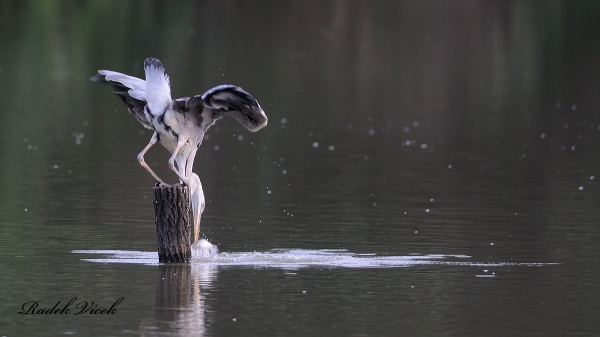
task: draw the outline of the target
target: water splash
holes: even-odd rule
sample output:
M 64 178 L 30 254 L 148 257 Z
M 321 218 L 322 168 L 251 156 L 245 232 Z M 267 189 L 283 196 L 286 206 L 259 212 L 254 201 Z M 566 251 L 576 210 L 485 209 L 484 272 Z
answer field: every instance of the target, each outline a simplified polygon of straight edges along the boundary
M 236 266 L 261 267 L 273 267 L 285 269 L 295 269 L 314 266 L 325 267 L 360 268 L 388 268 L 407 267 L 424 265 L 476 266 L 480 267 L 523 266 L 535 267 L 558 264 L 556 263 L 522 262 L 482 262 L 470 261 L 471 256 L 463 255 L 451 255 L 431 254 L 427 255 L 413 254 L 402 256 L 397 256 L 373 254 L 355 254 L 343 249 L 308 250 L 304 249 L 275 249 L 265 252 L 241 252 L 229 253 L 225 252 L 206 254 L 195 254 L 192 260 L 192 264 L 200 264 L 212 266 L 232 267 Z M 84 258 L 83 261 L 102 263 L 127 263 L 151 265 L 159 265 L 157 252 L 122 251 L 118 250 L 74 250 L 74 254 L 83 254 L 106 255 L 101 258 Z
M 191 245 L 191 252 L 193 258 L 212 258 L 217 256 L 219 250 L 217 245 L 211 244 L 207 239 L 201 239 Z

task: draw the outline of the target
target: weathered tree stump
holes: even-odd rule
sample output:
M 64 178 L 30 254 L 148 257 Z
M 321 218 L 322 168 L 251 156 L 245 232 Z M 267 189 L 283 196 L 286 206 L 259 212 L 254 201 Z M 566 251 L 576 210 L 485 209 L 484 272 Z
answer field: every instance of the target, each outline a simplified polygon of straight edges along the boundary
M 157 235 L 159 262 L 164 263 L 172 262 L 177 263 L 182 263 L 189 262 L 191 258 L 190 237 L 190 203 L 189 188 L 181 186 L 172 186 L 170 187 L 154 187 L 153 192 L 154 200 L 155 220 Z

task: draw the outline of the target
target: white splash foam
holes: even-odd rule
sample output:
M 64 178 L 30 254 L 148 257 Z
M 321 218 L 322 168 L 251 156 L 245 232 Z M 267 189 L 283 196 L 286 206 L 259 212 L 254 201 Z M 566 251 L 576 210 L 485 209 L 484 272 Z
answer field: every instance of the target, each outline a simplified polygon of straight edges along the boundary
M 192 258 L 198 258 L 198 259 L 215 257 L 218 253 L 218 246 L 211 244 L 207 239 L 201 239 L 191 245 Z
M 449 255 L 433 254 L 427 255 L 411 254 L 404 256 L 398 256 L 371 254 L 355 254 L 342 249 L 307 250 L 303 249 L 276 249 L 265 252 L 241 252 L 229 253 L 225 252 L 217 253 L 215 246 L 208 243 L 210 247 L 206 245 L 201 248 L 199 243 L 191 263 L 213 266 L 232 266 L 273 267 L 285 269 L 295 269 L 312 266 L 352 268 L 385 268 L 408 267 L 422 265 L 441 265 L 464 266 L 492 267 L 511 266 L 527 266 L 531 267 L 553 265 L 558 263 L 518 262 L 481 262 L 467 261 L 472 257 L 465 255 Z M 103 258 L 81 259 L 88 262 L 105 263 L 127 263 L 151 265 L 159 265 L 157 252 L 122 251 L 118 250 L 74 250 L 74 254 L 88 254 L 107 255 Z

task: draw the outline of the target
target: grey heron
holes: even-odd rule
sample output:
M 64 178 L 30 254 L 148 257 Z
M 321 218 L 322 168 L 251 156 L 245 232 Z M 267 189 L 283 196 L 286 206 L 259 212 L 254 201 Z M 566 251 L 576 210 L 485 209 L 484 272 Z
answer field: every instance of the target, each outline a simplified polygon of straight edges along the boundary
M 219 85 L 207 91 L 203 94 L 174 100 L 171 98 L 169 77 L 165 72 L 162 64 L 157 58 L 147 58 L 144 62 L 145 80 L 109 70 L 99 70 L 97 75 L 91 77 L 92 81 L 110 85 L 114 93 L 120 97 L 127 106 L 130 113 L 146 128 L 154 131 L 149 143 L 137 156 L 138 161 L 152 176 L 160 186 L 170 186 L 157 176 L 144 160 L 144 155 L 155 143 L 160 142 L 171 154 L 168 163 L 169 167 L 190 190 L 190 200 L 194 225 L 194 243 L 198 241 L 200 220 L 205 204 L 204 196 L 199 177 L 192 170 L 195 154 L 203 140 L 205 132 L 218 120 L 227 115 L 236 119 L 249 131 L 256 132 L 267 125 L 268 118 L 256 100 L 249 93 L 234 85 Z

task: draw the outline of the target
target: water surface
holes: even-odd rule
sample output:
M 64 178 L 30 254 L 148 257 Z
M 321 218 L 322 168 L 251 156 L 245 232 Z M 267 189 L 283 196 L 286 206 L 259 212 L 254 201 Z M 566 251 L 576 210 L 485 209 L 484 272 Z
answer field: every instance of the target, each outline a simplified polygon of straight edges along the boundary
M 594 2 L 415 1 L 375 2 L 317 1 L 137 2 L 5 1 L 0 4 L 0 180 L 0 336 L 115 336 L 119 335 L 176 336 L 386 336 L 522 336 L 526 335 L 591 336 L 599 334 L 600 300 L 600 226 L 600 67 L 600 7 Z M 99 69 L 110 69 L 142 77 L 141 63 L 150 55 L 161 59 L 171 77 L 173 97 L 196 95 L 216 85 L 233 82 L 254 94 L 269 117 L 269 126 L 257 133 L 249 133 L 233 119 L 222 119 L 210 130 L 196 157 L 194 170 L 201 178 L 207 202 L 202 219 L 201 235 L 220 247 L 216 259 L 169 265 L 158 265 L 152 203 L 152 179 L 135 159 L 150 137 L 109 90 L 87 80 Z M 113 315 L 19 315 L 24 303 L 41 300 L 42 308 L 74 299 L 108 307 L 123 297 Z M 156 145 L 145 158 L 151 167 L 169 182 L 177 181 L 167 167 L 168 152 Z

